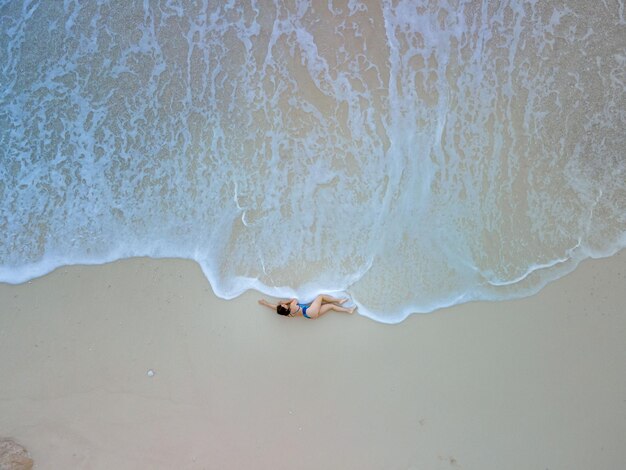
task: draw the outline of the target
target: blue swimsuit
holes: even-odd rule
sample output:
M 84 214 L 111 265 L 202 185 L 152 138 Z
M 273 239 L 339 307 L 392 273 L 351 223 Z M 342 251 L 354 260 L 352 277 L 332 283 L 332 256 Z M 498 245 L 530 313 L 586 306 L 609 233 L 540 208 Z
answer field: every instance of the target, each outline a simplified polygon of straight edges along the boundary
M 297 304 L 301 309 L 304 317 L 309 319 L 312 317 L 310 317 L 306 314 L 306 310 L 310 307 L 308 305 L 302 304 Z

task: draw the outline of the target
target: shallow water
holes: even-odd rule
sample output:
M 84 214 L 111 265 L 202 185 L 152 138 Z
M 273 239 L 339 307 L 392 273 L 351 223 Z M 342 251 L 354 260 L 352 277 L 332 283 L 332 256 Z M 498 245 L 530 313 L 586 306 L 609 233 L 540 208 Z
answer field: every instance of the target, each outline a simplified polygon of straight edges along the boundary
M 17 283 L 42 275 L 63 264 L 99 263 L 132 256 L 179 257 L 197 260 L 218 295 L 229 299 L 252 287 L 273 295 L 309 298 L 321 291 L 348 291 L 363 313 L 382 322 L 398 322 L 408 315 L 476 299 L 503 299 L 529 295 L 575 268 L 582 258 L 609 256 L 626 245 L 626 14 L 623 2 L 460 1 L 304 2 L 114 2 L 68 1 L 0 1 L 0 281 Z

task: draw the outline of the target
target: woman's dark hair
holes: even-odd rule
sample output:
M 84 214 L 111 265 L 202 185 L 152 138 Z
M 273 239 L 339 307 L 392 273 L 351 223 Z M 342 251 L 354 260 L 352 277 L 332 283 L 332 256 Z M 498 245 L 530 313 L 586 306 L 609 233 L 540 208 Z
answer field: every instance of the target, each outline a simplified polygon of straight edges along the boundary
M 290 313 L 290 308 L 285 306 L 286 305 L 279 304 L 278 306 L 277 304 L 276 310 L 279 315 L 288 316 Z

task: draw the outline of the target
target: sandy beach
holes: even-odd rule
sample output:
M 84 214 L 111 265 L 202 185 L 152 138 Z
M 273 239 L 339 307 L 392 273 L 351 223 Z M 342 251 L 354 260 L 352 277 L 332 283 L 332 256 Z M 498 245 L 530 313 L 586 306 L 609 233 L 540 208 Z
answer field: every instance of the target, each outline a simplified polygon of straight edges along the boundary
M 0 280 L 16 284 L 0 284 L 0 468 L 27 469 L 66 469 L 471 470 L 626 470 L 626 16 L 623 2 L 554 1 L 216 2 L 38 2 L 2 1 L 0 41 Z M 333 313 L 316 320 L 280 317 L 257 303 L 262 291 L 306 300 L 347 287 L 362 314 Z M 406 314 L 477 298 L 512 299 L 562 275 L 584 256 L 615 253 L 611 258 L 590 260 L 529 298 L 496 302 L 473 302 L 399 320 Z
M 37 468 L 134 469 L 239 469 L 243 468 L 302 469 L 617 469 L 626 466 L 626 314 L 626 252 L 610 258 L 583 262 L 576 271 L 527 299 L 495 303 L 472 303 L 426 315 L 415 315 L 399 325 L 384 325 L 356 315 L 332 314 L 315 321 L 281 318 L 255 303 L 260 294 L 252 291 L 230 302 L 215 297 L 197 265 L 191 261 L 135 259 L 99 266 L 68 267 L 18 286 L 0 285 L 0 436 L 12 438 L 27 448 Z

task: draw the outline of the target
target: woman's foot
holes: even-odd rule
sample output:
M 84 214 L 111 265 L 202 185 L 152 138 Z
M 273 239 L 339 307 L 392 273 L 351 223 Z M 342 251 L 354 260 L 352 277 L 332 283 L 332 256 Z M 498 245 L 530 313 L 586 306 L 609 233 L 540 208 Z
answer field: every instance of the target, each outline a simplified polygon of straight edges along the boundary
M 337 304 L 341 305 L 348 301 L 348 298 L 342 298 L 337 301 Z
M 357 307 L 355 306 L 354 306 L 349 309 L 349 313 L 352 314 L 354 313 Z

